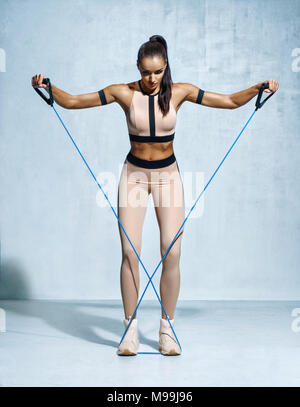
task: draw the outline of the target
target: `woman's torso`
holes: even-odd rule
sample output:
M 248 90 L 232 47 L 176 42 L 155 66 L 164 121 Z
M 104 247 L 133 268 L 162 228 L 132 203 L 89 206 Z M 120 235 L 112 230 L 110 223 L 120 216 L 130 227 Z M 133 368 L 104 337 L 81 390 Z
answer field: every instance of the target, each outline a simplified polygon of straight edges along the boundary
M 158 93 L 151 95 L 143 93 L 139 83 L 136 81 L 127 84 L 130 97 L 126 98 L 128 101 L 128 105 L 120 104 L 125 113 L 129 134 L 135 135 L 137 140 L 140 135 L 143 142 L 130 140 L 131 146 L 131 153 L 138 158 L 146 160 L 160 160 L 169 157 L 173 152 L 173 141 L 160 142 L 164 137 L 169 136 L 175 133 L 175 129 L 177 114 L 180 105 L 179 96 L 176 90 L 176 84 L 172 83 L 172 91 L 169 110 L 167 115 L 163 116 L 158 104 Z M 149 136 L 149 141 L 145 142 Z M 159 143 L 159 138 L 161 138 Z

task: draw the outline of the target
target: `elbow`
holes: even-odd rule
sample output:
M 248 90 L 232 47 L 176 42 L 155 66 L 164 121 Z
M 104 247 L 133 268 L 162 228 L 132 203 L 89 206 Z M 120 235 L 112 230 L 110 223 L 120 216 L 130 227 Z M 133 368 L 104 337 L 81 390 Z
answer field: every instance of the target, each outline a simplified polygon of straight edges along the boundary
M 71 95 L 69 96 L 71 97 L 68 97 L 63 107 L 66 109 L 76 109 L 76 101 L 75 96 Z
M 72 103 L 68 102 L 67 102 L 64 107 L 64 108 L 69 110 L 74 109 L 74 105 Z
M 239 105 L 233 100 L 232 95 L 228 95 L 228 109 L 235 109 L 239 107 Z

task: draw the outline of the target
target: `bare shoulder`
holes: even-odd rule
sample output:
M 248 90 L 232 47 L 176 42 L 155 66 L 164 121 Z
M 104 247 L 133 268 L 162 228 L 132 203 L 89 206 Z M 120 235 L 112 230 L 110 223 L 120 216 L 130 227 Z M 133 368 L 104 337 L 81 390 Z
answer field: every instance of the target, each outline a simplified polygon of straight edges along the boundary
M 185 101 L 189 101 L 195 103 L 196 103 L 198 96 L 200 90 L 202 90 L 201 88 L 193 84 L 189 83 L 184 83 L 180 82 L 175 84 L 176 93 L 177 93 L 182 101 L 182 103 Z
M 172 83 L 172 93 L 173 93 L 177 95 L 177 94 L 182 95 L 186 92 L 186 83 L 183 83 L 180 82 L 176 83 Z
M 133 92 L 131 89 L 131 84 L 121 83 L 117 84 L 112 84 L 104 88 L 102 88 L 106 98 L 107 104 L 114 102 L 116 102 L 120 104 L 122 108 L 124 108 L 129 107 L 131 98 L 131 96 Z
M 190 83 L 184 83 L 181 82 L 177 83 L 173 83 L 172 86 L 172 101 L 177 111 L 180 107 L 185 101 L 188 101 L 196 103 L 200 88 Z

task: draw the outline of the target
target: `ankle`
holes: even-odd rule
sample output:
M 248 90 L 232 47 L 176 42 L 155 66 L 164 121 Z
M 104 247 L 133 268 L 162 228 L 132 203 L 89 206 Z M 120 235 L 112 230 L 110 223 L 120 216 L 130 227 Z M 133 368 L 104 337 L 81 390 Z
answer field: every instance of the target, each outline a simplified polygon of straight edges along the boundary
M 166 314 L 162 315 L 162 319 L 167 320 L 167 317 L 164 315 Z M 171 320 L 173 320 L 173 316 L 172 319 L 168 314 L 168 319 Z
M 128 319 L 125 315 L 125 319 L 127 319 L 129 321 L 132 317 L 132 315 L 130 315 L 129 314 Z M 133 319 L 137 319 L 137 318 L 136 314 Z

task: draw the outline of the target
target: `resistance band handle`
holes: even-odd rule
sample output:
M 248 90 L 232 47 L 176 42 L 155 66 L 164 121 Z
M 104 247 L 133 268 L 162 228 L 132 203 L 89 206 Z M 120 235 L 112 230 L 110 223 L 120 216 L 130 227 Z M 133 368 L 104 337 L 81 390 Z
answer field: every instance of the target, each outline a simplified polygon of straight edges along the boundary
M 255 105 L 256 107 L 255 111 L 262 107 L 265 102 L 275 93 L 273 91 L 268 97 L 263 100 L 263 102 L 260 102 L 261 100 L 262 95 L 264 90 L 265 89 L 269 88 L 269 84 L 267 83 L 263 83 L 260 88 L 259 91 Z
M 48 104 L 52 107 L 54 102 L 52 92 L 51 83 L 49 78 L 44 78 L 42 82 L 44 84 L 49 86 L 49 98 L 46 97 L 38 88 L 34 88 L 35 90 L 46 102 Z

